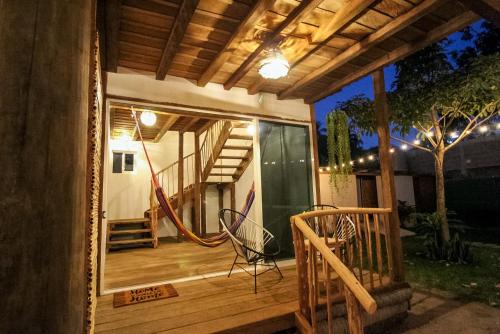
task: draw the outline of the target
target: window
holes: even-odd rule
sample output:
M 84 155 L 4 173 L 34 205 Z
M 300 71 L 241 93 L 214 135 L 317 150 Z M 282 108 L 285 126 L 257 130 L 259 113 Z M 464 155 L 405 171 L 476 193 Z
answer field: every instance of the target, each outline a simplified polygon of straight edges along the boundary
M 112 172 L 114 173 L 133 172 L 134 170 L 134 159 L 135 161 L 134 153 L 118 152 L 113 152 L 113 161 Z

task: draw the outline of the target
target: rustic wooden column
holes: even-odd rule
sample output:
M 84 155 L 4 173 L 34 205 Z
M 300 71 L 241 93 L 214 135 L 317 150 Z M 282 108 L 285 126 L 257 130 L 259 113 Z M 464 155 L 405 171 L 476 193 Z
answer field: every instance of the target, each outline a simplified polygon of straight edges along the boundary
M 375 98 L 376 119 L 379 148 L 379 154 L 381 174 L 383 201 L 383 205 L 392 209 L 389 221 L 389 230 L 392 255 L 393 262 L 392 267 L 391 278 L 395 281 L 404 281 L 403 256 L 400 234 L 400 224 L 397 209 L 392 158 L 390 154 L 389 110 L 385 88 L 385 82 L 383 68 L 373 73 L 373 78 Z
M 0 164 L 2 171 L 0 182 L 0 294 L 2 298 L 0 305 L 0 333 L 83 333 L 85 328 L 87 287 L 85 261 L 86 205 L 87 131 L 89 104 L 89 63 L 90 57 L 93 1 L 80 0 L 68 1 L 47 0 L 42 2 L 36 1 L 1 1 L 0 8 L 0 79 L 2 85 L 0 92 Z
M 223 209 L 224 207 L 224 191 L 225 185 L 222 183 L 221 183 L 217 185 L 218 193 L 218 205 L 219 211 Z M 219 232 L 222 232 L 222 226 L 221 224 L 217 224 L 219 225 Z
M 201 234 L 204 238 L 206 235 L 206 193 L 207 183 L 204 183 L 201 188 Z
M 179 131 L 178 148 L 178 182 L 177 205 L 177 214 L 181 221 L 184 221 L 183 217 L 184 191 L 184 155 L 183 151 L 184 145 L 184 133 Z M 182 241 L 182 234 L 178 229 L 177 236 L 177 241 L 180 242 Z
M 311 140 L 313 148 L 313 165 L 312 167 L 314 171 L 315 181 L 315 191 L 316 199 L 315 204 L 321 204 L 320 180 L 319 167 L 318 143 L 316 133 L 317 135 L 316 115 L 314 105 L 310 103 L 310 117 L 312 133 L 312 136 Z
M 200 235 L 201 217 L 201 212 L 200 214 L 201 206 L 201 186 L 200 182 L 201 172 L 201 163 L 200 140 L 199 133 L 195 133 L 195 146 L 194 150 L 195 158 L 195 179 L 194 198 L 194 210 L 193 231 L 195 234 Z

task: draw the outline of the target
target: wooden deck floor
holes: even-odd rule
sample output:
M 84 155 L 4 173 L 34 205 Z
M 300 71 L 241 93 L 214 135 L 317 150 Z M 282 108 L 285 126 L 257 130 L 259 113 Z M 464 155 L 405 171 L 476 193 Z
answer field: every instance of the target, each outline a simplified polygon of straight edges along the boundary
M 99 297 L 96 313 L 96 333 L 132 333 L 136 334 L 153 333 L 194 333 L 198 334 L 219 332 L 234 333 L 271 333 L 275 331 L 292 327 L 294 323 L 293 312 L 298 309 L 297 296 L 297 286 L 295 266 L 281 267 L 284 277 L 281 281 L 277 272 L 268 272 L 258 277 L 258 294 L 253 294 L 253 278 L 245 273 L 234 274 L 229 278 L 224 276 L 173 284 L 180 296 L 177 297 L 116 308 L 112 307 L 112 295 L 108 295 Z
M 160 242 L 159 248 L 138 248 L 111 252 L 106 254 L 104 280 L 104 286 L 105 290 L 152 283 L 188 277 L 229 270 L 235 255 L 232 245 L 228 242 L 216 248 L 210 248 L 202 247 L 192 242 Z

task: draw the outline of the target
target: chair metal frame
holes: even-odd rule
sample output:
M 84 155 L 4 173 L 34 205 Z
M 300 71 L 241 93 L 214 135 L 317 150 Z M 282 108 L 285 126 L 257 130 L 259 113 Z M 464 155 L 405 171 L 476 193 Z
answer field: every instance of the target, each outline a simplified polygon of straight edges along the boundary
M 276 258 L 280 252 L 280 246 L 273 234 L 257 223 L 243 214 L 237 211 L 229 209 L 223 209 L 219 211 L 219 220 L 223 229 L 230 237 L 236 255 L 228 275 L 230 277 L 235 265 L 241 268 L 248 274 L 254 277 L 254 293 L 257 293 L 257 277 L 269 271 L 276 269 L 282 279 L 283 275 L 276 262 Z M 234 222 L 236 217 L 244 220 L 235 232 L 231 233 L 228 225 L 225 219 L 227 213 L 231 216 L 231 226 Z M 275 242 L 276 251 L 269 253 L 265 253 L 265 246 Z M 249 225 L 252 232 L 260 232 L 259 235 L 246 235 L 245 230 L 241 231 L 247 227 Z M 257 264 L 269 268 L 257 274 Z M 244 266 L 253 266 L 253 273 L 247 270 Z M 239 257 L 243 258 L 246 262 L 237 262 Z M 270 259 L 272 263 L 265 263 L 265 259 Z M 262 241 L 260 245 L 260 240 L 255 240 L 261 236 Z M 257 250 L 255 246 L 259 246 Z M 254 239 L 249 239 L 249 237 Z

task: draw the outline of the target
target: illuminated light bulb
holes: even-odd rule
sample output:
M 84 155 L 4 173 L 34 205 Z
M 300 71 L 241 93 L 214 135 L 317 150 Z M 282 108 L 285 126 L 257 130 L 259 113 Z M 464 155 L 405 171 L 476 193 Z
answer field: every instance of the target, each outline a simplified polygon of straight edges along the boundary
M 319 172 L 323 172 L 323 168 L 320 167 L 319 170 Z
M 484 125 L 479 127 L 479 132 L 482 133 L 486 133 L 488 130 L 488 126 Z
M 157 118 L 155 114 L 153 112 L 149 111 L 145 111 L 141 113 L 140 117 L 141 123 L 145 125 L 146 126 L 153 126 L 156 122 Z
M 132 138 L 130 134 L 123 132 L 125 133 L 122 133 L 119 139 L 120 141 L 124 142 L 128 142 L 132 141 Z
M 430 137 L 434 136 L 434 132 L 433 131 L 429 131 L 424 134 L 428 137 Z
M 362 159 L 361 157 L 358 161 L 361 163 L 365 162 L 364 161 L 363 157 Z
M 274 50 L 270 51 L 268 56 L 261 61 L 260 66 L 258 71 L 261 76 L 266 79 L 277 79 L 286 76 L 290 70 L 290 66 L 288 62 L 281 52 L 281 51 L 277 49 L 272 49 Z
M 373 160 L 374 158 L 374 156 L 373 155 L 369 155 L 368 158 L 368 160 Z
M 395 149 L 394 148 L 390 148 L 389 152 L 391 153 L 391 154 L 395 152 Z
M 496 129 L 499 129 L 500 131 L 500 122 L 498 123 L 496 123 Z
M 418 145 L 422 144 L 421 143 L 421 141 L 417 139 L 413 141 L 413 144 Z
M 255 125 L 251 123 L 251 124 L 248 125 L 246 131 L 247 129 L 247 132 L 248 134 L 253 136 L 255 132 Z
M 329 167 L 327 167 L 327 171 L 330 171 L 332 169 Z
M 402 146 L 401 144 L 401 149 L 403 150 L 407 150 L 408 149 L 408 145 L 407 144 L 403 144 Z
M 471 130 L 467 130 L 465 133 L 468 135 L 469 134 L 471 134 Z
M 350 164 L 351 166 L 354 165 L 354 161 L 350 161 Z
M 453 131 L 449 134 L 450 138 L 455 139 L 459 137 L 457 136 L 459 136 L 457 131 Z
M 345 167 L 345 163 L 342 163 L 342 167 Z
M 337 165 L 336 166 L 335 164 L 334 169 L 337 170 Z

